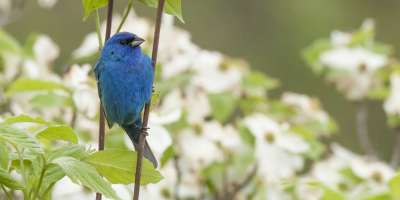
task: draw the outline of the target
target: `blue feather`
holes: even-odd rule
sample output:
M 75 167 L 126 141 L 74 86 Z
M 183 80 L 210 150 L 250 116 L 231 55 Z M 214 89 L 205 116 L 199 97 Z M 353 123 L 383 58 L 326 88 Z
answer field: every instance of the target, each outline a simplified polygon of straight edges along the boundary
M 141 126 L 141 113 L 146 103 L 150 101 L 152 94 L 152 89 L 154 74 L 151 59 L 141 51 L 140 45 L 143 40 L 132 33 L 123 32 L 116 34 L 107 41 L 96 64 L 94 71 L 97 79 L 99 95 L 109 127 L 112 127 L 115 123 L 122 127 L 128 134 L 136 148 L 138 144 L 138 138 Z M 154 166 L 157 166 L 157 162 L 146 141 L 146 147 L 144 152 L 144 156 L 153 162 Z

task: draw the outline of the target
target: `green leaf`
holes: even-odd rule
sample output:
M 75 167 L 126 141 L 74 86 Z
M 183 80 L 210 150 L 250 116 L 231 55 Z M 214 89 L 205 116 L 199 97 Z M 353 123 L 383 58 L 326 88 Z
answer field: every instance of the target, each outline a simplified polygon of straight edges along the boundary
M 181 0 L 166 0 L 165 5 L 164 11 L 169 14 L 176 16 L 180 21 L 184 23 L 183 17 L 182 14 L 182 9 Z M 156 8 L 158 5 L 158 0 L 138 0 L 141 2 L 150 7 Z
M 378 194 L 374 194 L 365 198 L 361 199 L 364 200 L 395 200 L 390 196 L 391 195 L 385 192 L 382 193 Z
M 75 132 L 71 127 L 64 125 L 59 125 L 57 126 L 51 126 L 46 128 L 38 133 L 36 136 L 39 140 L 51 141 L 56 140 L 61 140 L 68 141 L 74 144 L 77 144 L 78 142 L 78 138 Z
M 1 168 L 0 169 L 0 185 L 4 185 L 11 189 L 19 190 L 24 188 L 23 187 L 21 183 L 20 183 L 11 176 L 5 169 Z
M 108 1 L 109 0 L 82 0 L 82 3 L 84 11 L 84 15 L 83 20 L 85 20 L 89 17 L 92 12 L 107 5 Z
M 85 150 L 85 147 L 81 145 L 70 145 L 66 146 L 63 146 L 59 148 L 53 150 L 47 154 L 47 158 L 50 162 L 51 161 L 59 157 L 72 157 L 77 159 L 80 160 L 84 159 L 89 156 L 89 152 Z
M 113 126 L 113 128 L 107 132 L 107 139 L 105 142 L 105 148 L 108 149 L 108 148 L 115 149 L 128 149 L 128 148 L 125 142 L 125 133 L 121 128 L 117 126 Z
M 16 146 L 27 149 L 33 152 L 43 152 L 43 151 L 39 143 L 33 138 L 21 130 L 15 128 L 7 125 L 0 125 L 0 141 L 2 140 L 7 142 L 15 146 Z
M 5 142 L 0 142 L 0 168 L 7 169 L 8 169 L 10 157 L 10 153 L 8 149 L 7 144 L 3 143 Z
M 369 98 L 376 100 L 382 100 L 386 98 L 390 95 L 390 90 L 387 88 L 382 87 L 378 88 L 375 88 L 369 91 L 367 95 L 368 95 Z
M 389 182 L 390 192 L 394 200 L 395 199 L 400 199 L 400 175 L 399 173 L 395 175 Z
M 172 90 L 180 87 L 189 83 L 193 75 L 191 73 L 187 72 L 188 73 L 183 73 L 178 76 L 175 76 L 170 78 L 166 80 L 160 80 L 154 84 L 157 92 L 158 90 L 159 96 L 158 98 L 162 99 L 162 97 L 169 93 Z M 159 67 L 157 68 L 161 70 L 162 67 Z
M 177 17 L 183 24 L 184 22 L 182 14 L 182 9 L 181 0 L 166 0 L 166 3 L 165 8 L 166 12 Z
M 332 46 L 329 40 L 327 39 L 320 39 L 316 41 L 311 45 L 304 50 L 303 51 L 303 56 L 306 62 L 310 65 L 312 69 L 315 73 L 320 74 L 323 70 L 324 69 L 322 65 L 320 64 L 319 60 L 320 56 L 324 51 L 329 50 Z
M 352 33 L 352 37 L 350 42 L 350 46 L 367 45 L 374 41 L 375 31 L 375 26 L 370 26 L 368 27 L 361 27 L 359 30 Z
M 324 191 L 321 200 L 346 200 L 345 196 L 341 193 L 337 191 L 331 189 L 327 187 L 322 187 L 323 191 Z
M 166 163 L 175 155 L 175 151 L 173 147 L 173 145 L 170 145 L 163 153 L 161 159 L 160 158 L 161 167 L 165 166 Z
M 107 150 L 97 152 L 89 156 L 86 160 L 88 162 L 95 166 L 99 173 L 108 179 L 111 183 L 115 183 L 128 184 L 134 182 L 134 175 L 136 163 L 136 152 L 131 151 L 127 150 L 105 149 Z M 141 181 L 141 186 L 150 183 L 156 183 L 160 181 L 163 177 L 153 166 L 147 159 L 143 159 Z
M 252 72 L 247 74 L 242 81 L 242 84 L 245 89 L 250 95 L 259 93 L 258 92 L 256 92 L 261 90 L 263 92 L 267 90 L 273 89 L 279 86 L 279 82 L 277 80 L 267 76 L 267 75 L 261 72 L 254 71 Z
M 254 136 L 246 126 L 242 125 L 240 125 L 239 128 L 239 134 L 242 140 L 246 143 L 253 147 L 255 146 L 255 138 Z
M 34 96 L 31 100 L 30 98 L 30 103 L 35 107 L 40 108 L 59 107 L 66 107 L 71 106 L 73 105 L 72 98 L 69 96 L 60 95 L 52 93 L 47 93 L 49 94 L 41 94 Z
M 20 116 L 10 117 L 8 118 L 2 123 L 6 124 L 23 123 L 34 123 L 46 125 L 49 125 L 50 123 L 46 121 L 39 117 L 35 117 L 35 118 L 30 116 L 24 115 L 18 115 Z
M 16 93 L 25 92 L 49 91 L 62 90 L 67 91 L 65 92 L 70 92 L 70 90 L 66 87 L 60 83 L 55 82 L 51 81 L 47 81 L 34 79 L 26 79 L 22 78 L 15 81 L 7 88 L 6 93 L 7 96 L 10 96 Z
M 62 179 L 65 175 L 64 171 L 57 165 L 51 163 L 48 165 L 43 178 L 42 187 L 40 188 L 40 192 L 42 193 L 46 191 L 50 186 L 51 188 L 53 184 Z
M 218 94 L 209 94 L 209 102 L 211 106 L 212 110 L 212 115 L 213 113 L 214 118 L 222 123 L 226 122 L 233 113 L 236 107 L 237 102 L 238 104 L 237 98 L 230 93 L 222 93 Z
M 4 30 L 0 29 L 0 53 L 4 53 L 4 52 L 17 54 L 21 52 L 21 47 L 17 40 L 7 33 Z
M 215 192 L 220 190 L 223 188 L 218 188 L 220 184 L 218 183 L 222 183 L 224 180 L 224 171 L 226 171 L 226 168 L 223 163 L 215 162 L 205 168 L 201 173 L 202 173 L 202 177 L 204 177 L 207 179 L 206 183 L 211 192 Z
M 388 125 L 391 127 L 398 127 L 400 124 L 400 116 L 396 115 L 388 115 Z
M 94 191 L 99 192 L 109 198 L 116 199 L 120 199 L 112 188 L 110 183 L 104 180 L 96 170 L 95 168 L 88 164 L 71 157 L 61 157 L 54 160 L 53 159 L 53 163 L 58 165 L 73 182 L 87 187 Z
M 40 34 L 34 32 L 29 34 L 22 48 L 23 53 L 25 57 L 30 58 L 34 58 L 34 52 L 33 48 L 38 38 L 39 35 L 40 37 Z

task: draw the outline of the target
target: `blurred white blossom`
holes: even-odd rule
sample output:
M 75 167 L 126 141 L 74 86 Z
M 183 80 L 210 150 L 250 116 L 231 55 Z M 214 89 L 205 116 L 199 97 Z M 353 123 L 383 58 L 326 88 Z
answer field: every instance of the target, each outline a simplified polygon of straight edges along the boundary
M 298 170 L 302 169 L 304 162 L 302 155 L 301 155 L 309 150 L 309 145 L 300 137 L 292 133 L 290 133 L 286 124 L 280 124 L 273 120 L 262 114 L 253 114 L 245 119 L 244 122 L 256 139 L 256 157 L 260 166 L 260 172 L 267 181 L 271 181 L 273 182 L 278 181 L 283 178 L 288 178 L 293 177 Z
M 387 57 L 384 55 L 378 54 L 359 47 L 355 48 L 340 47 L 324 52 L 321 56 L 321 62 L 328 67 L 353 73 L 366 73 L 373 72 L 378 69 L 386 65 L 387 61 Z
M 301 114 L 297 116 L 296 121 L 302 122 L 306 122 L 308 120 L 314 120 L 326 126 L 328 125 L 330 119 L 329 118 L 328 114 L 323 110 L 322 109 L 318 100 L 314 98 L 311 98 L 305 95 L 289 92 L 285 92 L 282 96 L 281 100 L 288 105 L 294 106 Z
M 92 32 L 85 36 L 85 37 L 82 43 L 78 48 L 73 51 L 72 56 L 75 58 L 87 57 L 95 54 L 99 49 L 99 43 L 97 34 L 94 32 Z
M 42 7 L 44 8 L 48 8 L 48 9 L 53 7 L 57 2 L 59 0 L 38 0 L 38 4 Z

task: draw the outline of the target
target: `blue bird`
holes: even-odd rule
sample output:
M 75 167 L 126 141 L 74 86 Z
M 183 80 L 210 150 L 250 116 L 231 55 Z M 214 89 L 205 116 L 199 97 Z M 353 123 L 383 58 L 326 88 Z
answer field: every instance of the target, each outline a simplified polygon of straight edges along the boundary
M 120 32 L 111 37 L 105 44 L 94 70 L 98 86 L 98 93 L 104 110 L 108 125 L 111 128 L 115 123 L 122 127 L 128 135 L 133 143 L 136 149 L 138 148 L 139 138 L 142 122 L 141 113 L 146 103 L 150 101 L 152 94 L 152 87 L 154 75 L 151 59 L 143 53 L 140 47 L 144 40 L 134 34 L 126 32 Z M 151 161 L 156 168 L 157 166 L 157 161 L 146 140 L 144 152 L 144 157 Z

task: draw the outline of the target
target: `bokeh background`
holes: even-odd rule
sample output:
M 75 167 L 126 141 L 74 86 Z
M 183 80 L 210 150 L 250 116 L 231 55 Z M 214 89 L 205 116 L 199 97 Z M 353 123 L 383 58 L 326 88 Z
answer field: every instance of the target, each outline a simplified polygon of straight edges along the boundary
M 276 95 L 281 90 L 304 93 L 319 98 L 325 108 L 335 119 L 340 127 L 335 139 L 345 146 L 355 151 L 360 151 L 355 133 L 354 113 L 355 108 L 353 104 L 346 100 L 331 86 L 313 74 L 303 61 L 301 51 L 317 38 L 327 37 L 333 29 L 350 30 L 357 28 L 365 18 L 372 18 L 376 22 L 378 40 L 392 45 L 397 49 L 400 45 L 400 26 L 396 26 L 400 17 L 400 1 L 394 0 L 287 0 L 252 0 L 248 1 L 240 0 L 184 0 L 183 4 L 184 18 L 187 23 L 178 25 L 191 32 L 194 42 L 206 49 L 212 49 L 220 51 L 232 56 L 244 58 L 254 67 L 272 76 L 281 80 L 281 88 L 270 95 Z M 26 0 L 18 14 L 4 28 L 22 42 L 29 34 L 26 30 L 47 34 L 63 47 L 60 58 L 56 63 L 65 63 L 72 50 L 79 46 L 84 36 L 95 29 L 94 24 L 90 19 L 86 22 L 82 21 L 82 15 L 81 1 L 75 0 L 61 0 L 50 10 L 39 8 L 36 2 Z M 393 145 L 394 134 L 387 128 L 385 118 L 381 104 L 369 101 L 369 128 L 372 141 L 383 157 L 388 158 Z M 153 18 L 154 10 L 135 3 L 135 11 L 141 15 Z M 121 11 L 127 1 L 119 0 L 116 4 L 116 9 Z

